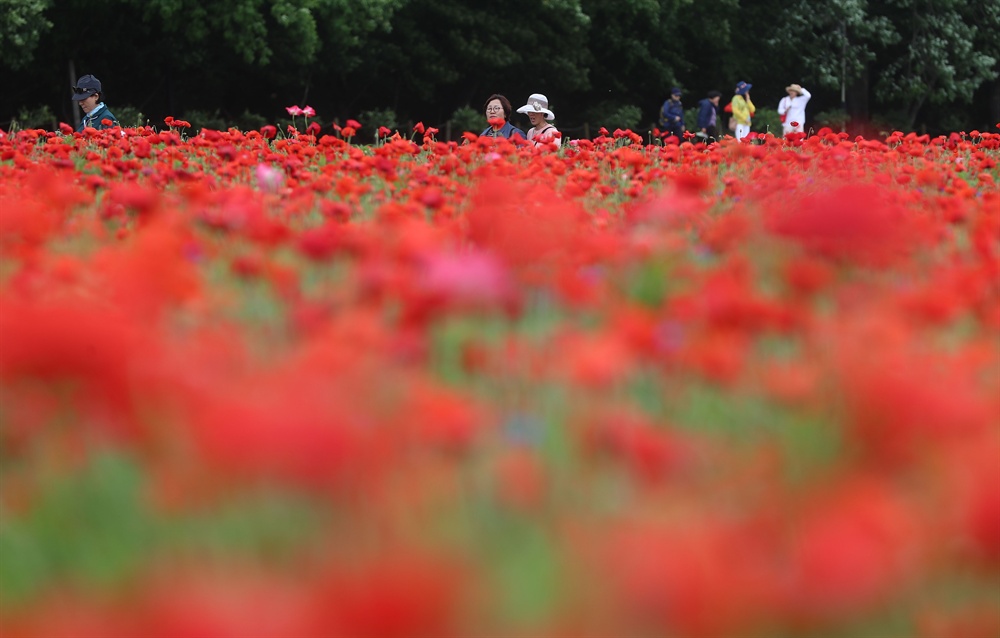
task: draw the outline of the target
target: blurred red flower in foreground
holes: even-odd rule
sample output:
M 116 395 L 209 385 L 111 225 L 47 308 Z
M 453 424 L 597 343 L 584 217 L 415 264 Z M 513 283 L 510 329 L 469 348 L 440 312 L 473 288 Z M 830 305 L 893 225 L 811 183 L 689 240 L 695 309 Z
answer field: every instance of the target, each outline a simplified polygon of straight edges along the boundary
M 1000 286 L 1000 134 L 977 132 L 936 137 L 898 131 L 880 140 L 831 132 L 665 144 L 621 128 L 543 152 L 532 144 L 467 133 L 455 142 L 419 122 L 408 139 L 383 127 L 369 146 L 353 119 L 324 136 L 316 121 L 279 139 L 276 129 L 185 132 L 185 122 L 169 117 L 167 129 L 0 132 L 0 631 L 5 636 L 627 636 L 911 635 L 926 638 L 994 636 L 1000 626 Z M 288 115 L 314 117 L 313 108 L 292 106 Z

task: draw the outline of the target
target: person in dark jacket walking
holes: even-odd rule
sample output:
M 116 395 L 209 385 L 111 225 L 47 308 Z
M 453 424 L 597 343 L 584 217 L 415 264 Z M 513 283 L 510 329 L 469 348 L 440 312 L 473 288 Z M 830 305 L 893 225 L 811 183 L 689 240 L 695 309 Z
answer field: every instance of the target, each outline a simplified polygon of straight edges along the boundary
M 699 109 L 697 118 L 698 138 L 702 141 L 707 143 L 708 140 L 714 140 L 716 136 L 717 125 L 719 121 L 719 104 L 721 97 L 721 92 L 717 90 L 712 90 L 708 92 L 707 97 L 699 101 Z
M 80 132 L 89 127 L 98 130 L 112 128 L 119 125 L 117 118 L 113 115 L 103 101 L 103 95 L 101 83 L 95 76 L 87 74 L 80 78 L 72 88 L 73 92 L 72 100 L 77 101 L 84 115 L 76 131 Z
M 684 126 L 684 112 L 681 100 L 682 92 L 680 88 L 674 87 L 671 91 L 671 97 L 665 101 L 661 109 L 660 120 L 660 125 L 663 130 L 677 137 L 683 142 Z

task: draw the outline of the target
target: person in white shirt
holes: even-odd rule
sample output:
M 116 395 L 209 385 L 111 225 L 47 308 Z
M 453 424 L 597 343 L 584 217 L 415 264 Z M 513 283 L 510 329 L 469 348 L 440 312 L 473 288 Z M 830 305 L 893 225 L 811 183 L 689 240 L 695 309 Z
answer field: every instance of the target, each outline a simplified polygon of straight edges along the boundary
M 787 135 L 791 132 L 804 132 L 805 116 L 806 105 L 811 97 L 809 91 L 796 84 L 792 84 L 785 88 L 788 95 L 780 100 L 778 108 L 779 115 L 783 117 L 783 135 Z
M 543 146 L 553 148 L 559 148 L 561 137 L 556 127 L 547 121 L 554 120 L 554 114 L 549 108 L 547 97 L 543 94 L 535 93 L 530 95 L 525 105 L 517 109 L 517 112 L 527 114 L 532 127 L 527 132 L 527 139 L 537 146 Z

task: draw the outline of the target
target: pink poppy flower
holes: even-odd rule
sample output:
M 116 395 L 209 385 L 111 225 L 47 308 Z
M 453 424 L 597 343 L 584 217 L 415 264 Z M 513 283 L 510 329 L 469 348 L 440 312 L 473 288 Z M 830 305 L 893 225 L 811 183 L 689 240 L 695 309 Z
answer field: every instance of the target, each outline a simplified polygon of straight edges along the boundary
M 279 170 L 267 164 L 261 163 L 256 166 L 255 171 L 258 184 L 262 191 L 274 193 L 280 189 L 284 182 L 284 174 Z

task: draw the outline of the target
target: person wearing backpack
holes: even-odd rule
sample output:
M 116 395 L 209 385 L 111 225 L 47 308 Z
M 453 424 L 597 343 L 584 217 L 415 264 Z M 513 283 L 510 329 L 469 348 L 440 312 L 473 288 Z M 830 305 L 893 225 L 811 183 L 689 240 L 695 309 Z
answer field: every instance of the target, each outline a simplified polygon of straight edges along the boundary
M 680 88 L 674 87 L 671 91 L 671 97 L 665 101 L 661 109 L 659 124 L 662 130 L 679 138 L 683 142 L 684 126 L 684 112 L 681 100 L 682 92 Z
M 696 134 L 700 140 L 706 143 L 710 140 L 716 139 L 716 134 L 719 117 L 719 104 L 721 97 L 720 91 L 716 90 L 711 90 L 699 103 L 699 109 L 697 119 L 697 125 L 698 131 Z

